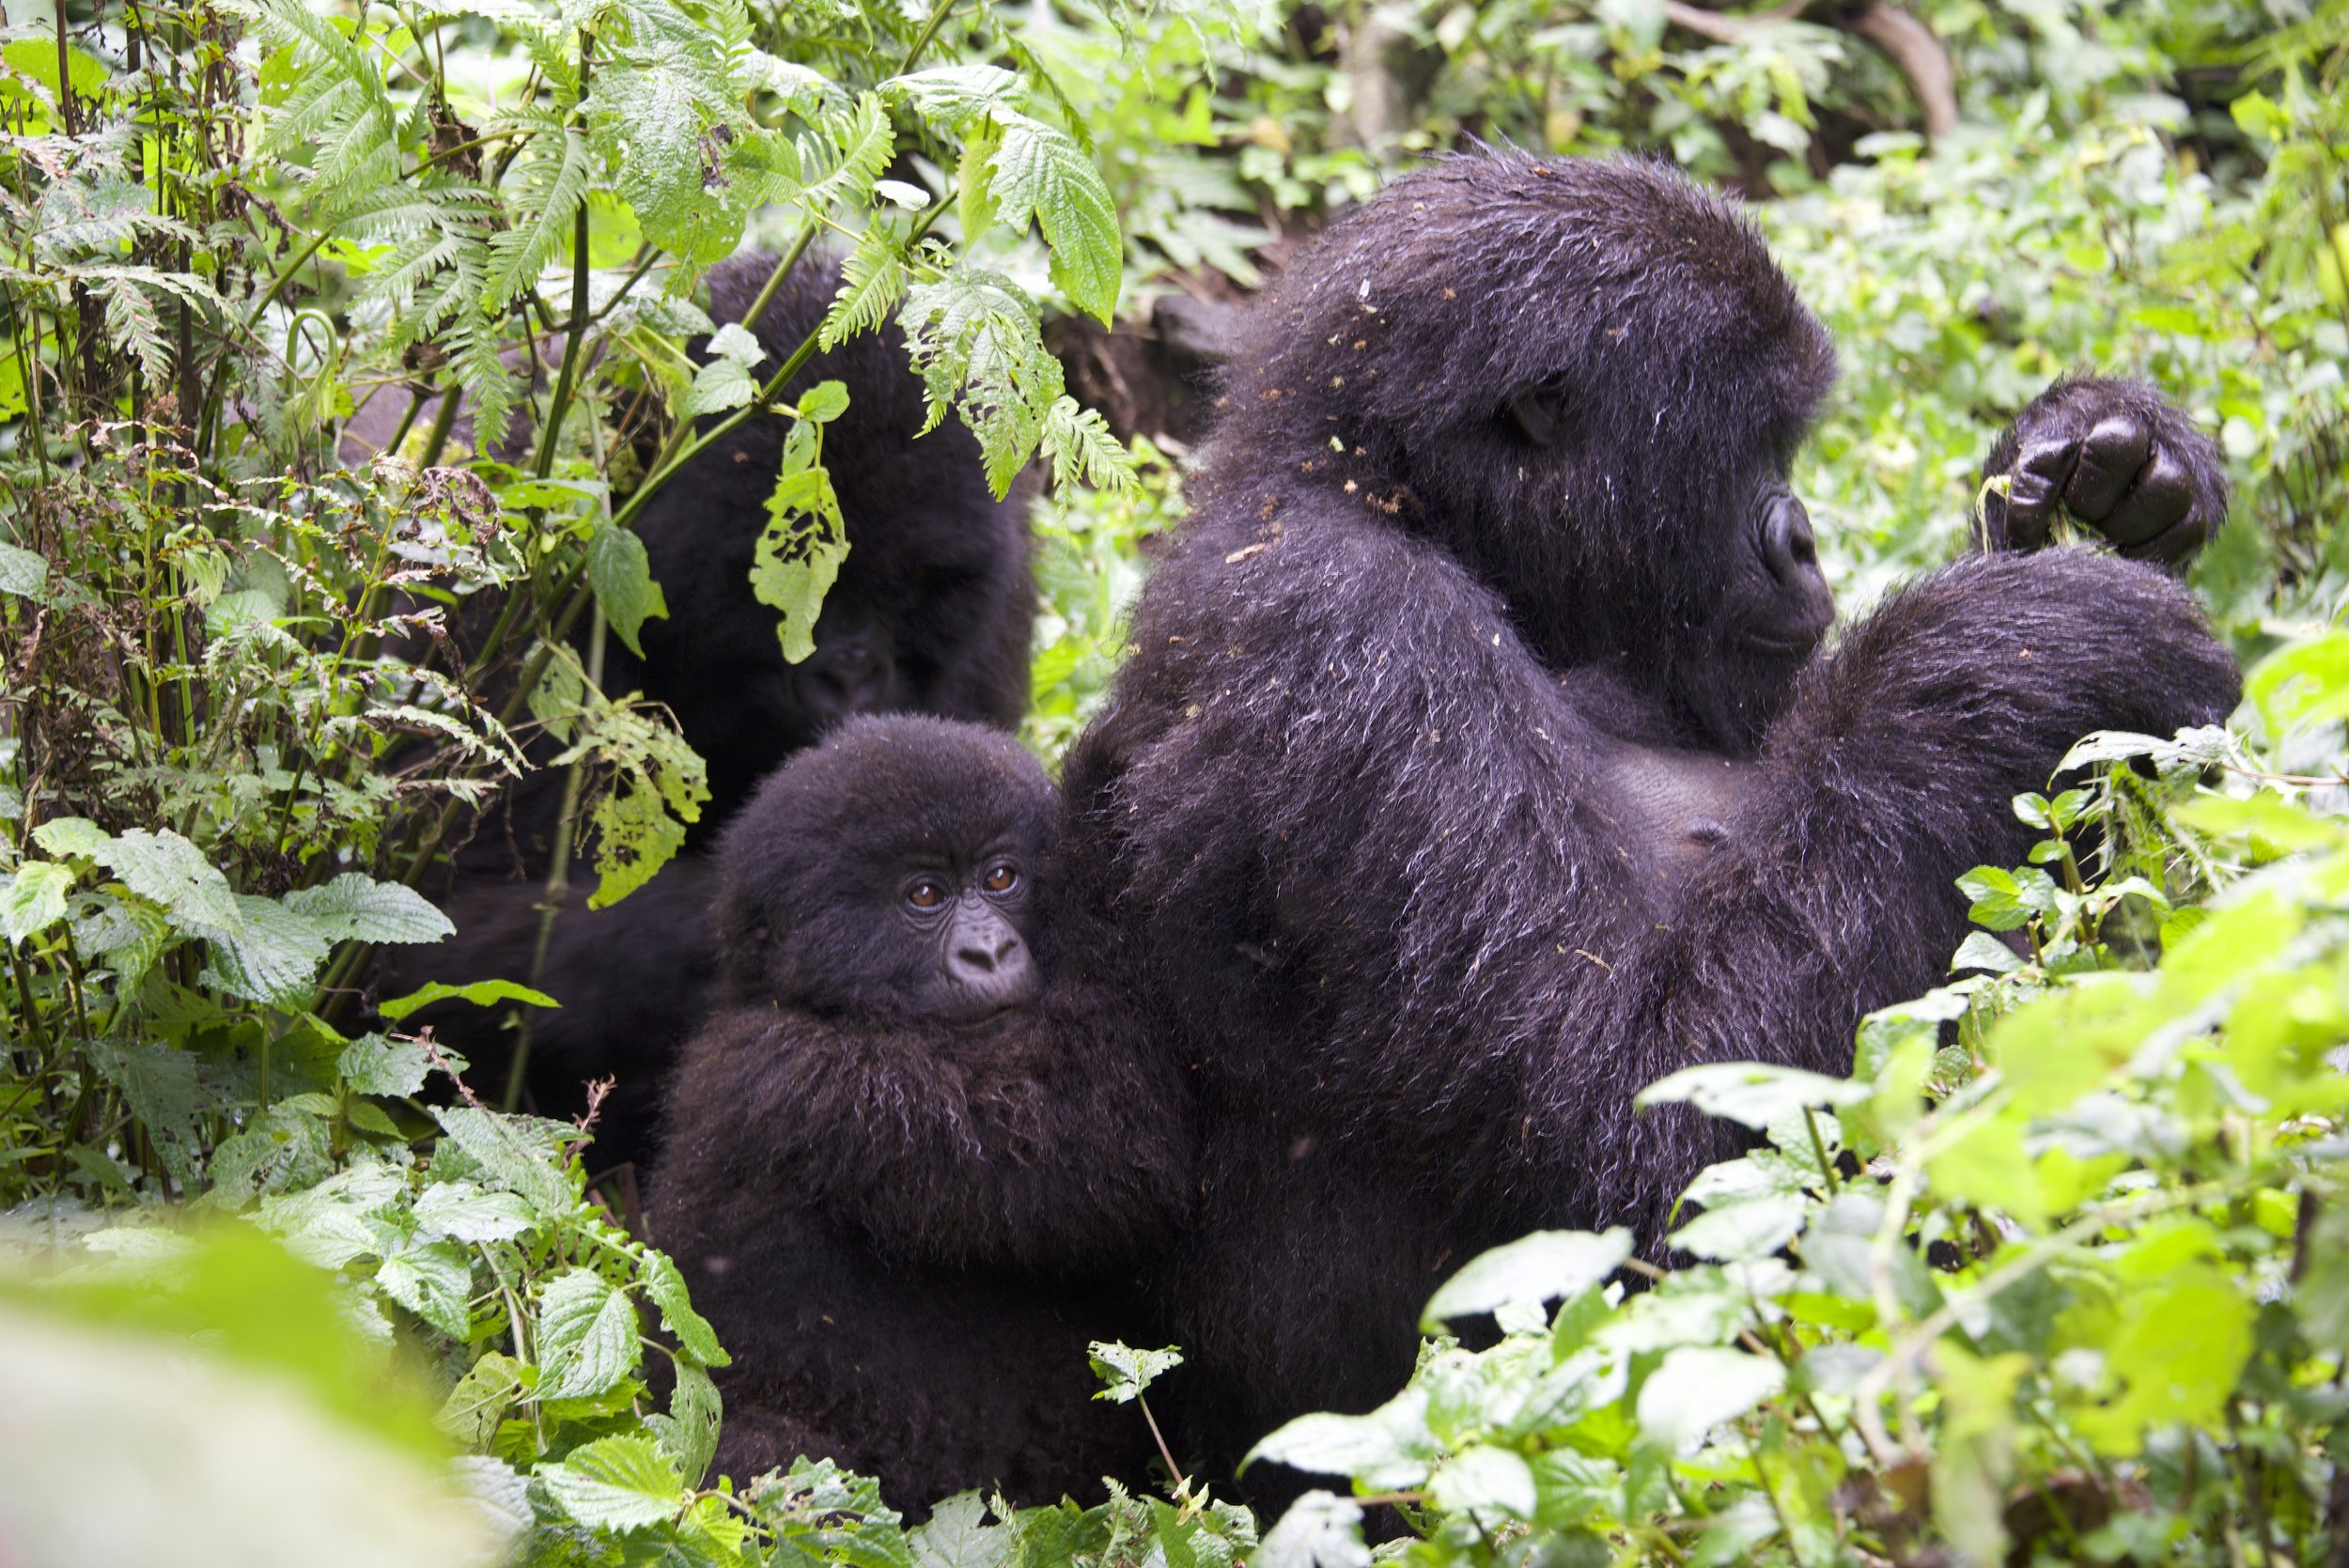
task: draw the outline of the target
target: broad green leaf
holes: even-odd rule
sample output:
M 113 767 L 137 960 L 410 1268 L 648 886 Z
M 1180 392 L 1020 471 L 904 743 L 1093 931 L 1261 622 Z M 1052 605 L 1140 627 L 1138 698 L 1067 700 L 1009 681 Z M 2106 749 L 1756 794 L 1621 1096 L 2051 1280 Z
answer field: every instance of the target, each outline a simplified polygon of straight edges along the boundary
M 23 38 L 0 49 L 0 58 L 5 58 L 10 69 L 37 82 L 54 95 L 60 91 L 57 46 L 54 33 L 47 38 Z M 103 63 L 70 41 L 66 48 L 68 80 L 74 94 L 85 98 L 96 96 L 111 83 L 114 72 Z
M 39 553 L 0 542 L 0 594 L 37 598 L 41 597 L 46 583 L 48 566 L 46 558 Z
M 598 603 L 612 629 L 632 652 L 642 658 L 639 629 L 646 618 L 669 616 L 661 588 L 651 579 L 646 547 L 633 533 L 616 526 L 607 518 L 598 518 L 587 545 L 587 574 Z
M 935 68 L 881 81 L 879 89 L 884 95 L 910 102 L 921 116 L 949 130 L 958 129 L 1001 108 L 1017 110 L 1024 103 L 1025 90 L 1018 75 L 995 66 L 975 63 Z
M 2013 973 L 2025 966 L 2025 960 L 1989 931 L 1976 931 L 1968 934 L 1952 958 L 1950 968 L 1952 972 L 1978 970 L 1996 974 Z
M 12 877 L 0 879 L 0 929 L 11 944 L 20 943 L 65 918 L 69 911 L 68 897 L 76 878 L 72 867 L 57 862 L 39 861 L 22 863 Z
M 1184 1361 L 1177 1346 L 1141 1351 L 1117 1342 L 1093 1342 L 1087 1346 L 1091 1370 L 1105 1386 L 1092 1397 L 1114 1403 L 1129 1403 L 1143 1393 L 1157 1378 Z
M 477 1450 L 488 1445 L 506 1411 L 526 1392 L 522 1363 L 500 1352 L 490 1351 L 482 1356 L 451 1389 L 434 1418 L 435 1425 L 464 1448 Z
M 416 1201 L 412 1213 L 420 1231 L 470 1244 L 514 1239 L 537 1223 L 528 1205 L 515 1193 L 486 1190 L 466 1180 L 428 1184 Z
M 1661 1104 L 1686 1102 L 1708 1115 L 1733 1120 L 1756 1130 L 1766 1129 L 1772 1122 L 1808 1107 L 1831 1107 L 1862 1104 L 1872 1096 L 1872 1087 L 1796 1068 L 1751 1063 L 1714 1063 L 1683 1069 L 1646 1088 L 1635 1098 L 1635 1107 L 1643 1110 Z
M 211 933 L 211 961 L 205 972 L 210 981 L 244 999 L 266 1004 L 289 1005 L 305 1001 L 334 940 L 311 919 L 272 899 L 247 894 L 232 895 L 237 924 L 227 931 Z
M 688 1485 L 698 1485 L 715 1453 L 723 1418 L 723 1403 L 718 1390 L 704 1367 L 688 1356 L 674 1361 L 674 1384 L 668 1412 L 647 1416 L 646 1423 L 666 1452 L 677 1462 Z
M 1672 1234 L 1673 1245 L 1699 1257 L 1729 1262 L 1767 1256 L 1788 1244 L 1801 1229 L 1808 1208 L 1807 1200 L 1799 1193 L 1773 1195 L 1708 1208 Z
M 67 816 L 48 819 L 33 830 L 33 840 L 51 854 L 59 857 L 96 858 L 99 851 L 113 842 L 112 837 L 85 817 Z
M 559 1002 L 543 993 L 506 980 L 490 980 L 459 986 L 435 981 L 398 998 L 378 1002 L 377 1011 L 387 1019 L 397 1022 L 420 1009 L 440 1001 L 456 999 L 482 1007 L 511 1000 L 539 1007 L 559 1007 Z
M 2349 715 L 2349 633 L 2336 630 L 2287 647 L 2261 661 L 2245 679 L 2245 695 L 2261 715 L 2270 734 L 2279 737 L 2295 725 Z
M 1958 878 L 1957 884 L 1972 902 L 1969 918 L 1994 931 L 2013 930 L 2026 924 L 2033 915 L 2047 916 L 2057 912 L 2057 885 L 2046 873 L 2027 867 L 2014 872 L 1983 865 Z
M 1423 1484 L 1441 1448 L 1427 1425 L 1429 1396 L 1425 1387 L 1415 1385 L 1364 1417 L 1317 1413 L 1294 1419 L 1260 1441 L 1243 1463 L 1268 1460 L 1317 1474 L 1351 1477 L 1360 1486 L 1381 1490 L 1409 1488 Z
M 538 1465 L 535 1472 L 553 1499 L 572 1520 L 591 1529 L 627 1531 L 660 1525 L 676 1515 L 685 1505 L 684 1482 L 677 1466 L 649 1436 L 630 1435 L 600 1438 L 572 1450 L 562 1462 Z
M 711 1326 L 692 1308 L 685 1279 L 667 1255 L 648 1248 L 638 1275 L 647 1296 L 661 1312 L 663 1326 L 693 1358 L 708 1368 L 729 1366 L 731 1358 L 723 1350 Z
M 844 384 L 837 380 L 824 380 L 809 388 L 798 400 L 799 417 L 812 424 L 820 425 L 832 423 L 849 409 L 849 396 Z
M 402 1173 L 380 1163 L 351 1167 L 306 1189 L 263 1199 L 254 1220 L 277 1236 L 293 1253 L 322 1268 L 338 1269 L 360 1256 L 377 1256 L 397 1244 L 397 1232 L 371 1217 L 406 1186 Z
M 574 1268 L 556 1278 L 541 1295 L 537 1352 L 541 1375 L 535 1393 L 539 1400 L 585 1399 L 608 1390 L 635 1369 L 639 1358 L 636 1315 L 630 1298 L 589 1269 Z
M 1782 1389 L 1786 1374 L 1781 1363 L 1733 1349 L 1688 1345 L 1672 1351 L 1641 1387 L 1635 1408 L 1643 1439 L 1669 1452 L 1690 1450 L 1712 1429 L 1744 1415 Z
M 436 1108 L 434 1111 L 446 1135 L 474 1161 L 485 1180 L 514 1191 L 542 1216 L 556 1217 L 568 1213 L 573 1202 L 568 1181 L 553 1162 L 553 1154 L 529 1141 L 515 1126 L 512 1119 L 474 1107 Z
M 1563 1231 L 1538 1232 L 1484 1253 L 1470 1262 L 1437 1291 L 1423 1314 L 1422 1329 L 1434 1334 L 1445 1320 L 1487 1312 L 1511 1305 L 1539 1306 L 1545 1302 L 1575 1296 L 1605 1282 L 1630 1255 L 1634 1239 L 1629 1230 L 1618 1226 L 1601 1234 Z
M 1123 249 L 1113 199 L 1082 147 L 1063 132 L 1011 110 L 998 110 L 994 116 L 1003 137 L 994 155 L 991 197 L 1003 223 L 1022 230 L 1032 216 L 1041 226 L 1050 250 L 1051 278 L 1072 303 L 1108 326 L 1113 319 L 1122 276 Z
M 428 1057 L 423 1047 L 415 1042 L 392 1040 L 381 1034 L 369 1033 L 350 1042 L 342 1051 L 336 1068 L 355 1093 L 399 1097 L 415 1094 L 422 1086 L 430 1069 Z
M 2339 846 L 2349 839 L 2349 823 L 2333 816 L 2321 816 L 2273 793 L 2263 792 L 2244 800 L 2205 794 L 2177 807 L 2174 814 L 2178 819 L 2208 834 L 2262 839 L 2282 852 Z
M 131 891 L 166 908 L 178 924 L 203 928 L 205 934 L 238 931 L 245 919 L 224 875 L 207 862 L 197 846 L 169 829 L 154 831 L 133 829 L 91 850 L 91 856 L 113 871 Z
M 967 1492 L 941 1501 L 932 1508 L 929 1520 L 907 1532 L 916 1568 L 1012 1568 L 1016 1533 L 1003 1526 L 987 1524 L 987 1508 L 976 1492 Z
M 630 773 L 599 800 L 588 817 L 596 841 L 595 862 L 599 883 L 589 898 L 589 908 L 606 908 L 646 884 L 685 845 L 686 828 L 666 808 L 662 792 Z
M 202 1113 L 214 1103 L 207 1093 L 197 1055 L 164 1043 L 93 1042 L 86 1048 L 91 1062 L 117 1090 L 177 1178 L 184 1182 L 195 1173 Z
M 1433 1503 L 1444 1512 L 1531 1521 L 1536 1510 L 1536 1488 L 1533 1473 L 1523 1455 L 1508 1450 L 1478 1444 L 1439 1465 L 1428 1487 Z
M 310 921 L 321 935 L 333 940 L 354 940 L 379 944 L 407 944 L 437 941 L 454 932 L 454 926 L 437 908 L 412 889 L 397 883 L 379 882 L 361 874 L 346 872 L 319 887 L 291 892 L 284 897 L 286 907 Z
M 2108 1316 L 2099 1314 L 2075 1331 L 2103 1357 L 2107 1377 L 2119 1385 L 2117 1394 L 2069 1410 L 2075 1429 L 2099 1452 L 2122 1457 L 2139 1452 L 2149 1431 L 2180 1424 L 2224 1432 L 2229 1401 L 2252 1349 L 2254 1309 L 2242 1289 L 2208 1263 L 2190 1263 L 2136 1282 L 2119 1295 Z
M 379 1287 L 395 1300 L 453 1340 L 462 1341 L 466 1335 L 472 1282 L 470 1262 L 465 1252 L 455 1244 L 444 1242 L 411 1243 L 383 1260 L 375 1277 Z
M 778 634 L 785 659 L 796 665 L 814 652 L 814 632 L 823 602 L 849 549 L 831 478 L 819 466 L 781 474 L 766 504 L 768 520 L 756 542 L 750 582 L 758 601 L 781 612 Z
M 1374 1557 L 1361 1536 L 1362 1508 L 1356 1502 L 1323 1490 L 1312 1490 L 1301 1495 L 1266 1535 L 1261 1545 L 1250 1560 L 1252 1568 L 1370 1568 Z

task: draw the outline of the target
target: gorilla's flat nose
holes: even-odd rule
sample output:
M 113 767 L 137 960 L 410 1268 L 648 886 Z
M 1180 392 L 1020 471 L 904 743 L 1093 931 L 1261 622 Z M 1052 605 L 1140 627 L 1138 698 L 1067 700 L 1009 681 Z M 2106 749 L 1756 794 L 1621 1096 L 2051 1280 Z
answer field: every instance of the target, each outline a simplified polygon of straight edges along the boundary
M 1802 578 L 1818 573 L 1815 537 L 1806 510 L 1797 498 L 1786 493 L 1771 501 L 1766 522 L 1762 551 L 1766 567 L 1781 584 L 1792 587 Z
M 883 640 L 859 631 L 822 641 L 801 675 L 809 706 L 830 723 L 859 714 L 884 711 L 894 704 L 894 668 Z
M 957 947 L 953 955 L 954 966 L 960 977 L 972 984 L 1000 984 L 1026 969 L 1029 960 L 1026 946 L 1017 933 L 1004 935 L 994 943 L 968 943 Z

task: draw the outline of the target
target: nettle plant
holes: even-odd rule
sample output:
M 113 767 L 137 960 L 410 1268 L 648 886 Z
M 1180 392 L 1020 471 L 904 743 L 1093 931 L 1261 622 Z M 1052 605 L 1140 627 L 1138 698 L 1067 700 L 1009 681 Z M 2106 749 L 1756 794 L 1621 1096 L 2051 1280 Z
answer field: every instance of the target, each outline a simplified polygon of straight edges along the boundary
M 101 5 L 81 29 L 0 34 L 0 1028 L 8 1034 L 0 1198 L 202 1192 L 223 1150 L 265 1134 L 284 1158 L 229 1161 L 242 1193 L 281 1191 L 362 1143 L 430 1136 L 424 1113 L 344 1066 L 353 1001 L 374 945 L 439 939 L 447 925 L 412 893 L 477 804 L 533 767 L 566 768 L 559 895 L 574 841 L 592 850 L 599 905 L 627 895 L 673 856 L 707 797 L 701 762 L 659 709 L 601 687 L 603 644 L 669 612 L 631 526 L 649 498 L 715 438 L 754 418 L 791 425 L 751 586 L 773 610 L 786 656 L 800 659 L 847 547 L 821 438 L 847 402 L 836 382 L 779 396 L 817 348 L 898 318 L 937 421 L 965 420 L 999 493 L 1035 458 L 1061 486 L 1131 484 L 1125 449 L 1069 396 L 1038 332 L 1044 303 L 1109 319 L 1123 282 L 1118 219 L 1066 101 L 986 0 L 942 0 L 912 16 L 880 0 L 787 16 L 718 0 L 314 6 L 301 0 Z M 741 246 L 752 222 L 785 236 L 775 277 L 817 247 L 845 255 L 845 287 L 819 330 L 779 363 L 694 304 L 699 275 Z
M 1363 1504 L 1393 1504 L 1417 1533 L 1392 1555 L 1419 1563 L 2306 1562 L 2323 1560 L 2341 1511 L 2349 1358 L 2349 835 L 2341 720 L 2349 711 L 2349 636 L 2332 631 L 2271 657 L 2249 678 L 2250 735 L 2092 736 L 2070 758 L 2092 781 L 2016 810 L 2049 834 L 2022 869 L 1980 869 L 1966 879 L 1978 923 L 1950 986 L 1866 1020 L 1849 1080 L 1751 1064 L 1700 1065 L 1651 1087 L 1641 1103 L 1687 1102 L 1758 1134 L 1755 1151 L 1701 1174 L 1670 1241 L 1689 1261 L 1667 1273 L 1642 1259 L 1629 1232 L 1539 1234 L 1479 1258 L 1430 1300 L 1426 1327 L 1491 1312 L 1501 1337 L 1483 1351 L 1435 1338 L 1407 1389 L 1369 1416 L 1307 1416 L 1266 1438 L 1257 1454 L 1352 1480 L 1354 1496 L 1310 1494 L 1266 1536 L 1265 1562 L 1363 1565 Z M 2328 757 L 2316 770 L 2284 771 L 2283 752 Z M 1650 1281 L 1626 1296 L 1623 1269 Z

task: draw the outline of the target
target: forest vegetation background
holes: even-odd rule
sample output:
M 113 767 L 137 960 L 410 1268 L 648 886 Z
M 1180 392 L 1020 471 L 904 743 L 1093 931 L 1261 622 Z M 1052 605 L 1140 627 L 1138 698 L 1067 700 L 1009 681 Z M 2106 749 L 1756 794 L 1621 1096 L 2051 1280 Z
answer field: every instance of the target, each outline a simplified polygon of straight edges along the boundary
M 2337 625 L 2349 575 L 2349 2 L 1840 1 L 1731 11 L 1672 0 L 1272 5 L 1208 0 L 480 0 L 471 5 L 8 0 L 0 53 L 0 1180 L 11 1259 L 0 1283 L 0 1532 L 27 1562 L 184 1560 L 594 1563 L 1365 1567 L 1361 1498 L 1396 1507 L 1410 1531 L 1377 1555 L 1437 1563 L 2349 1562 L 2349 635 Z M 1037 464 L 1042 616 L 1027 739 L 1050 759 L 1102 698 L 1151 538 L 1181 515 L 1181 441 L 1138 439 L 1099 366 L 1144 341 L 1157 296 L 1231 301 L 1389 171 L 1473 138 L 1571 154 L 1641 148 L 1740 193 L 1843 350 L 1843 377 L 1797 474 L 1848 615 L 1898 578 L 1963 550 L 1989 440 L 2053 376 L 2086 365 L 2155 380 L 2222 442 L 2237 500 L 2193 581 L 2249 672 L 2246 704 L 2223 729 L 2086 742 L 2087 784 L 2016 805 L 2047 836 L 2025 866 L 1978 869 L 1962 979 L 1863 1025 L 1851 1079 L 1717 1067 L 1657 1087 L 1765 1135 L 1690 1190 L 1680 1270 L 1626 1296 L 1630 1237 L 1547 1233 L 1474 1262 L 1436 1296 L 1420 1370 L 1379 1413 L 1293 1422 L 1264 1452 L 1352 1483 L 1260 1522 L 1191 1477 L 1086 1509 L 947 1500 L 916 1530 L 820 1455 L 772 1478 L 712 1476 L 722 1349 L 667 1258 L 629 1233 L 581 1132 L 426 1084 L 465 1064 L 354 1004 L 372 950 L 450 935 L 415 886 L 464 813 L 557 743 L 581 877 L 608 903 L 659 874 L 701 806 L 701 764 L 658 709 L 603 687 L 601 649 L 669 606 L 629 527 L 712 429 L 757 417 L 793 424 L 753 584 L 801 649 L 843 547 L 820 442 L 840 404 L 725 333 L 695 362 L 695 280 L 744 246 L 845 256 L 848 282 L 823 338 L 902 321 L 938 415 L 972 426 L 997 489 Z M 1172 1358 L 1105 1346 L 1105 1395 L 1135 1401 Z M 452 664 L 428 619 L 464 600 L 495 630 Z M 408 408 L 377 455 L 344 440 L 369 406 Z M 1480 1353 L 1441 1336 L 1444 1320 L 1485 1312 L 1505 1333 Z

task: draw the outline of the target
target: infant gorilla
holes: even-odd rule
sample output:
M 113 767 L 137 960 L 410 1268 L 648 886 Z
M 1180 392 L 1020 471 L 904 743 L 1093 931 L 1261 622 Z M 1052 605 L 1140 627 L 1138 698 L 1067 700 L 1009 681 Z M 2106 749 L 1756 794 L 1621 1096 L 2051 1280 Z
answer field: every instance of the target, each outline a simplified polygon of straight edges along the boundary
M 881 1480 L 894 1506 L 917 1508 L 970 1487 L 997 1487 L 1020 1503 L 1095 1493 L 1104 1473 L 1140 1479 L 1150 1445 L 1138 1413 L 1094 1401 L 1086 1342 L 1125 1337 L 1131 1275 L 1171 1229 L 1187 1188 L 1188 1096 L 1180 1073 L 1151 1043 L 1106 961 L 1105 938 L 1057 890 L 1060 802 L 1037 764 L 1008 737 L 971 723 L 906 715 L 854 719 L 775 772 L 724 832 L 718 852 L 719 1009 L 692 1040 L 672 1080 L 648 1219 L 734 1358 L 718 1376 L 727 1406 L 719 1466 L 740 1481 L 802 1454 L 829 1457 Z

